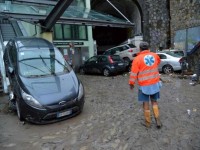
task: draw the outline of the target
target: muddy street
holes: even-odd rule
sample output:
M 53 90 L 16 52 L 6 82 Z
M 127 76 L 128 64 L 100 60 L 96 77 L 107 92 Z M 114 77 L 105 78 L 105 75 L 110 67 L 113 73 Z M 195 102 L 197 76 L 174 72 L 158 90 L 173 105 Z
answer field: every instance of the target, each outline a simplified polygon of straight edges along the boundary
M 36 125 L 28 123 L 24 123 L 19 121 L 16 114 L 8 109 L 7 96 L 0 96 L 0 149 L 3 150 L 84 150 L 200 150 L 200 85 L 192 86 L 191 87 L 189 79 L 180 79 L 175 75 L 171 76 L 167 75 L 161 75 L 162 79 L 164 80 L 161 92 L 161 98 L 159 101 L 161 119 L 163 126 L 161 129 L 157 129 L 152 115 L 152 127 L 148 130 L 142 125 L 143 121 L 143 116 L 142 105 L 137 100 L 137 86 L 132 92 L 129 88 L 128 83 L 129 74 L 108 77 L 87 75 L 78 75 L 79 79 L 82 81 L 85 88 L 85 103 L 83 111 L 81 114 L 73 118 L 63 121 L 51 124 L 43 125 Z M 190 112 L 188 115 L 188 109 Z

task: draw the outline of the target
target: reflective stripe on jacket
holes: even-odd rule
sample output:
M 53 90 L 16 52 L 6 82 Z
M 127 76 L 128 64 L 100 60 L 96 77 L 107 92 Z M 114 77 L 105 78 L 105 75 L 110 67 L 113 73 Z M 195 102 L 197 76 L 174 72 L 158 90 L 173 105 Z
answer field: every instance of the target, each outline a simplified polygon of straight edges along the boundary
M 151 85 L 156 83 L 159 82 L 160 78 L 159 72 L 158 69 L 158 65 L 160 64 L 160 60 L 159 56 L 155 53 L 151 52 L 148 50 L 144 50 L 137 54 L 139 55 L 135 57 L 132 63 L 131 71 L 130 75 L 129 84 L 130 84 L 134 85 L 137 79 L 138 80 L 138 84 L 141 86 Z

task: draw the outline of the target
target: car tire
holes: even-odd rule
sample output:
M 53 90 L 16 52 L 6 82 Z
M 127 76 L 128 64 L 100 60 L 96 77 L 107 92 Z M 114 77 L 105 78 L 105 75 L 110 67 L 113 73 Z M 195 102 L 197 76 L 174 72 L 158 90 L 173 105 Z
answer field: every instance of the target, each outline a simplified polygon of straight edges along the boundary
M 103 75 L 107 77 L 110 76 L 110 70 L 106 68 L 103 70 Z
M 8 105 L 9 105 L 9 109 L 13 111 L 16 111 L 16 103 L 13 99 L 12 102 L 10 99 Z
M 85 74 L 85 72 L 83 68 L 80 68 L 80 74 L 83 75 Z
M 24 118 L 22 116 L 19 104 L 19 103 L 16 99 L 16 109 L 17 115 L 20 121 L 24 121 Z
M 124 63 L 128 65 L 129 64 L 131 60 L 127 57 L 125 57 L 124 59 L 123 57 Z
M 173 67 L 170 65 L 166 65 L 162 67 L 164 68 L 162 69 L 165 74 L 169 74 L 174 72 Z

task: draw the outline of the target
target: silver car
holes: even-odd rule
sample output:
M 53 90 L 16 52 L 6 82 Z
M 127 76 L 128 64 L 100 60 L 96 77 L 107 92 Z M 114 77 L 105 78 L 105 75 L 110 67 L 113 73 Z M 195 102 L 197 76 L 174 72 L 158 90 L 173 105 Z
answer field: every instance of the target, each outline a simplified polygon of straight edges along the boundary
M 159 66 L 159 71 L 161 72 L 165 72 L 163 73 L 167 74 L 171 73 L 175 71 L 179 71 L 183 68 L 181 68 L 181 63 L 182 57 L 178 55 L 171 53 L 159 52 L 156 54 L 158 54 L 161 60 L 161 62 Z

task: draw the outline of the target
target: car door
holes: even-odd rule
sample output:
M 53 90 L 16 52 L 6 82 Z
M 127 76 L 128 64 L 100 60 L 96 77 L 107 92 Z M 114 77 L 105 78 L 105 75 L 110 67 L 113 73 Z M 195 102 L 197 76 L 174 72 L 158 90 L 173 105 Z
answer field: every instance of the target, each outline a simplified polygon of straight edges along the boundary
M 96 73 L 102 73 L 103 71 L 103 70 L 108 63 L 107 58 L 107 56 L 99 56 L 99 57 L 96 64 L 96 68 L 94 69 L 96 69 Z
M 84 67 L 85 71 L 88 73 L 95 73 L 95 69 L 97 61 L 97 56 L 94 56 L 90 58 L 85 62 Z
M 125 45 L 118 48 L 119 53 L 116 55 L 120 55 L 121 58 L 124 59 L 122 58 L 127 58 L 128 57 L 129 59 L 127 52 L 128 54 L 128 51 L 129 47 Z
M 161 61 L 159 67 L 158 66 L 159 71 L 162 71 L 162 67 L 168 63 L 167 56 L 164 54 L 158 54 L 158 56 L 159 56 Z

